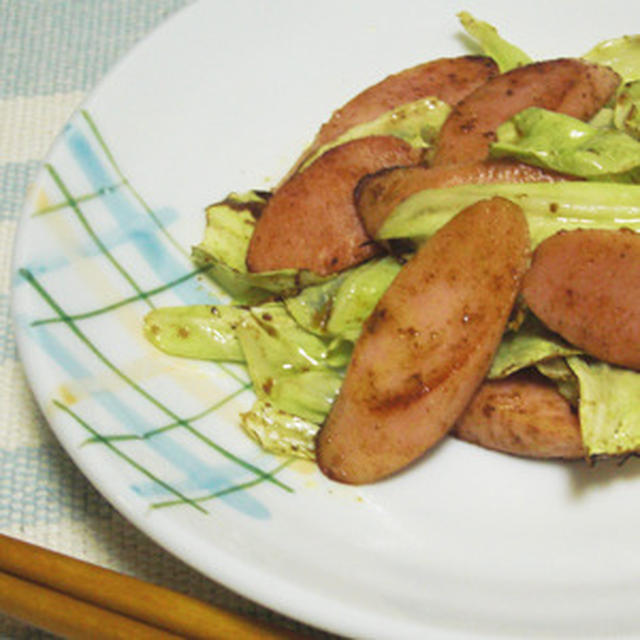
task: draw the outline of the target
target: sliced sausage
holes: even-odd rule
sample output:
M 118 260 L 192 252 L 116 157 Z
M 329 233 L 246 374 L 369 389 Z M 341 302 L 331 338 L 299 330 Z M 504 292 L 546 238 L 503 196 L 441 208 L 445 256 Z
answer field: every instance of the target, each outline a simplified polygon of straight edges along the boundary
M 588 353 L 604 361 L 640 371 L 640 234 L 630 230 L 580 229 L 560 232 L 542 242 L 535 251 L 531 267 L 523 282 L 523 297 L 533 312 L 545 325 Z
M 460 439 L 486 448 L 524 457 L 543 458 L 577 459 L 586 457 L 577 413 L 549 380 L 532 372 L 520 372 L 505 379 L 484 382 L 453 429 L 451 434 Z
M 553 182 L 570 178 L 564 175 L 522 163 L 506 160 L 489 160 L 460 165 L 437 167 L 432 168 L 422 165 L 389 168 L 365 177 L 359 182 L 354 195 L 358 213 L 368 234 L 374 238 L 385 220 L 400 203 L 415 193 L 430 188 L 444 188 L 467 184 L 539 182 Z
M 400 139 L 390 136 L 371 136 L 351 141 L 329 150 L 302 172 L 294 175 L 275 191 L 258 220 L 248 248 L 247 266 L 250 271 L 259 272 L 289 268 L 309 270 L 321 275 L 326 275 L 357 264 L 374 255 L 378 250 L 369 240 L 355 209 L 352 193 L 361 176 L 390 166 L 417 161 L 419 152 Z
M 432 161 L 433 166 L 470 162 L 484 159 L 488 156 L 490 144 L 494 139 L 497 127 L 517 113 L 528 107 L 540 107 L 569 115 L 584 120 L 589 119 L 612 97 L 620 82 L 620 77 L 611 69 L 576 59 L 558 59 L 538 62 L 511 70 L 488 81 L 459 102 L 452 111 L 441 129 Z
M 455 104 L 477 87 L 499 73 L 497 67 L 491 58 L 480 56 L 462 56 L 453 58 L 444 58 L 424 63 L 389 76 L 383 80 L 359 93 L 342 107 L 334 112 L 330 120 L 321 127 L 312 148 L 315 149 L 333 140 L 354 126 L 372 120 L 401 105 L 423 98 L 433 96 L 451 105 Z
M 528 261 L 529 245 L 528 227 L 521 209 L 506 199 L 495 198 L 477 203 L 464 210 L 438 231 L 401 270 L 369 317 L 357 342 L 339 395 L 317 439 L 317 457 L 320 468 L 329 477 L 342 482 L 356 484 L 372 482 L 398 471 L 423 454 L 448 432 L 469 402 L 485 375 L 500 340 Z

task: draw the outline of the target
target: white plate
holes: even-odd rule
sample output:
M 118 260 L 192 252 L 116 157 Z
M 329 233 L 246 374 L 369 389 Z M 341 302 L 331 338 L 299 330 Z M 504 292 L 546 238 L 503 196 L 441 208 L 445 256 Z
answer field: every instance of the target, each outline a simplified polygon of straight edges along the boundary
M 59 439 L 88 478 L 134 524 L 191 566 L 250 598 L 313 625 L 348 635 L 382 637 L 635 636 L 640 592 L 639 529 L 640 467 L 634 459 L 622 467 L 526 462 L 449 440 L 407 471 L 390 480 L 358 490 L 326 481 L 309 463 L 281 467 L 283 461 L 260 452 L 238 429 L 237 414 L 253 402 L 241 369 L 169 358 L 145 343 L 140 323 L 149 306 L 211 300 L 205 285 L 192 277 L 178 286 L 155 290 L 192 270 L 187 253 L 203 232 L 203 207 L 231 192 L 272 186 L 335 107 L 382 76 L 424 60 L 469 51 L 454 13 L 464 8 L 499 26 L 503 35 L 538 58 L 582 54 L 598 41 L 637 28 L 640 8 L 627 1 L 569 3 L 546 0 L 515 4 L 501 0 L 483 2 L 334 0 L 313 3 L 248 0 L 237 2 L 202 2 L 178 14 L 118 65 L 62 132 L 41 171 L 20 225 L 15 256 L 14 308 L 20 351 L 36 396 Z

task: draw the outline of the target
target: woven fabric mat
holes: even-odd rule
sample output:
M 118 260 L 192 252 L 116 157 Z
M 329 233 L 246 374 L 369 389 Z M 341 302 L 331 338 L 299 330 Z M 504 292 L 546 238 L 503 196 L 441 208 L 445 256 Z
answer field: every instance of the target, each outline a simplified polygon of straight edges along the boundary
M 329 636 L 282 617 L 240 597 L 188 568 L 156 545 L 127 522 L 91 487 L 55 440 L 34 401 L 17 356 L 9 309 L 12 246 L 24 197 L 52 141 L 70 115 L 108 69 L 140 39 L 175 12 L 189 4 L 191 0 L 0 0 L 0 432 L 0 532 L 8 534 L 168 587 L 261 620 L 270 620 L 314 638 Z M 51 636 L 0 615 L 0 638 L 45 638 Z

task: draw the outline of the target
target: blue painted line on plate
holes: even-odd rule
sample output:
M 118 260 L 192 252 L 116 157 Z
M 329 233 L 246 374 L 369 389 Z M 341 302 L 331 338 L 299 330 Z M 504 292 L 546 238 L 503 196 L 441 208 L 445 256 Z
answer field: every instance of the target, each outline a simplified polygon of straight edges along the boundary
M 218 465 L 214 468 L 208 463 L 198 469 L 194 469 L 187 479 L 173 485 L 178 491 L 195 499 L 199 497 L 213 494 L 220 492 L 216 499 L 222 501 L 237 510 L 256 519 L 268 519 L 271 514 L 265 505 L 244 489 L 226 493 L 224 491 L 240 484 L 246 480 L 246 473 L 242 475 L 238 473 L 239 469 L 236 465 Z M 162 490 L 153 482 L 144 482 L 132 486 L 133 490 L 143 497 L 157 499 L 162 497 Z M 161 434 L 153 438 L 165 438 L 166 434 Z
M 79 358 L 75 357 L 59 339 L 56 331 L 46 325 L 42 325 L 35 327 L 31 326 L 29 321 L 24 315 L 18 315 L 15 320 L 20 323 L 22 327 L 29 337 L 33 339 L 36 344 L 47 353 L 51 360 L 64 369 L 67 374 L 74 380 L 79 381 L 85 380 L 91 378 L 94 374 Z

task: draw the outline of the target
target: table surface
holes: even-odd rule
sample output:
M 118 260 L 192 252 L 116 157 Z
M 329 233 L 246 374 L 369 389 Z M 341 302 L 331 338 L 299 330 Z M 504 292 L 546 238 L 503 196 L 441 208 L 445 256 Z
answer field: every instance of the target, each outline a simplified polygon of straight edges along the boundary
M 0 426 L 3 435 L 0 444 L 0 532 L 183 592 L 259 620 L 269 620 L 312 637 L 326 638 L 330 635 L 289 620 L 240 597 L 199 574 L 164 551 L 126 521 L 89 484 L 57 442 L 36 405 L 19 360 L 10 319 L 10 266 L 13 242 L 25 196 L 52 141 L 73 111 L 101 78 L 138 40 L 193 0 L 0 0 Z M 51 636 L 0 615 L 0 638 L 47 638 Z

